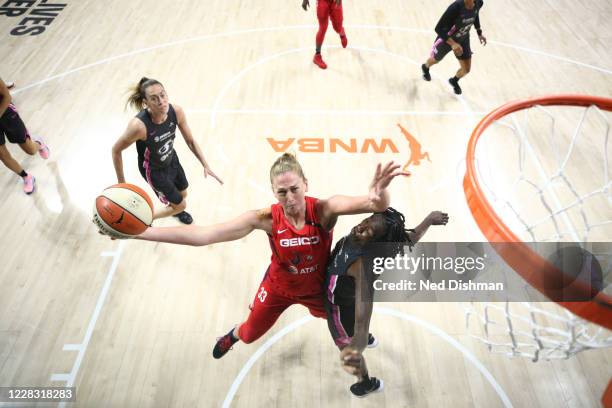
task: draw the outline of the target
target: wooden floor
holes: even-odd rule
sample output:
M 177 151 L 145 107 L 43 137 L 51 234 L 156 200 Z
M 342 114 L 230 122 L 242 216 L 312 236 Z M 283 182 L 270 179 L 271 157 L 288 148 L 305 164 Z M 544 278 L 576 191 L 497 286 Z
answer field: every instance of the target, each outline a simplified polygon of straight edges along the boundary
M 466 206 L 462 185 L 466 144 L 472 129 L 484 113 L 507 101 L 541 94 L 567 92 L 612 96 L 612 37 L 606 29 L 612 17 L 612 3 L 606 0 L 579 2 L 564 0 L 486 2 L 480 18 L 489 44 L 482 48 L 472 35 L 473 72 L 461 82 L 465 95 L 456 98 L 445 81 L 457 70 L 452 56 L 432 68 L 433 82 L 422 81 L 419 68 L 435 39 L 433 28 L 449 0 L 346 0 L 344 10 L 349 47 L 344 51 L 330 24 L 323 53 L 329 67 L 325 72 L 312 65 L 316 27 L 315 10 L 303 11 L 298 1 L 249 2 L 236 0 L 66 1 L 67 5 L 39 36 L 9 34 L 27 14 L 17 17 L 0 16 L 0 77 L 17 82 L 13 99 L 31 132 L 45 137 L 52 150 L 49 161 L 25 156 L 15 145 L 8 148 L 37 180 L 37 190 L 31 197 L 23 194 L 18 176 L 0 169 L 1 200 L 0 205 L 0 386 L 77 386 L 78 407 L 315 407 L 441 407 L 596 407 L 612 373 L 612 351 L 589 351 L 565 361 L 533 363 L 492 354 L 466 334 L 461 304 L 380 303 L 372 319 L 372 330 L 380 340 L 379 348 L 366 352 L 371 373 L 385 379 L 385 390 L 362 401 L 351 398 L 348 388 L 353 379 L 341 370 L 325 322 L 308 318 L 306 310 L 296 306 L 287 311 L 268 334 L 252 345 L 239 344 L 219 362 L 210 355 L 216 338 L 244 318 L 270 257 L 266 237 L 261 231 L 236 242 L 204 248 L 191 248 L 133 241 L 113 242 L 98 235 L 90 220 L 94 196 L 116 180 L 109 150 L 134 113 L 124 110 L 127 89 L 143 76 L 158 78 L 166 86 L 171 102 L 182 106 L 212 168 L 226 181 L 223 187 L 203 177 L 201 167 L 181 140 L 175 144 L 190 182 L 188 208 L 198 224 L 210 224 L 274 202 L 266 176 L 279 148 L 288 144 L 303 163 L 313 196 L 364 193 L 378 161 L 408 162 L 410 149 L 397 124 L 403 124 L 432 159 L 410 168 L 413 176 L 392 185 L 392 203 L 415 225 L 431 210 L 448 211 L 452 222 L 427 234 L 427 241 L 480 241 L 484 239 Z M 124 154 L 127 181 L 146 187 L 137 170 L 135 148 Z M 336 237 L 343 236 L 360 217 L 343 217 L 336 228 Z M 397 148 L 378 153 L 367 144 L 386 139 Z M 329 145 L 334 138 L 357 146 L 355 154 Z M 600 205 L 598 215 L 611 219 L 610 202 Z M 612 242 L 610 228 L 597 238 Z M 158 225 L 176 225 L 171 218 Z

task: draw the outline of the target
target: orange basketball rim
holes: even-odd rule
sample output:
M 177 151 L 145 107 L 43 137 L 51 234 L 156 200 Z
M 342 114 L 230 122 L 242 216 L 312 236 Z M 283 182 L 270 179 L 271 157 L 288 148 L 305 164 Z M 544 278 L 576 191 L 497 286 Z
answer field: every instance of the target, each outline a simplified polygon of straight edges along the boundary
M 466 172 L 463 183 L 467 203 L 479 228 L 502 258 L 531 285 L 545 295 L 544 282 L 548 279 L 559 279 L 561 273 L 556 267 L 536 253 L 510 230 L 496 213 L 487 199 L 478 180 L 475 160 L 476 148 L 479 139 L 487 127 L 504 116 L 520 110 L 527 109 L 537 105 L 545 106 L 550 105 L 563 105 L 587 107 L 594 105 L 605 111 L 612 111 L 612 99 L 608 98 L 583 95 L 563 94 L 559 95 L 549 95 L 510 102 L 494 110 L 485 116 L 475 128 L 468 144 L 466 159 Z M 577 316 L 612 330 L 612 298 L 602 291 L 590 301 L 578 302 L 557 301 L 557 303 Z

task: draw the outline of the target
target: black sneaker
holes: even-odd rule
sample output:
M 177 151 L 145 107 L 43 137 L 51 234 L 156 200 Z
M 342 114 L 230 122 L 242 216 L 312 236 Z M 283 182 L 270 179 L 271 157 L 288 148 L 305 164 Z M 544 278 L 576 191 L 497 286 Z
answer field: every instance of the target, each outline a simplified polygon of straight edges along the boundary
M 453 88 L 455 94 L 459 95 L 462 94 L 462 90 L 458 83 L 458 79 L 450 78 L 449 78 L 448 82 L 450 83 Z
M 350 390 L 353 395 L 358 398 L 363 398 L 370 394 L 382 391 L 383 389 L 383 381 L 378 379 L 375 377 L 370 377 L 370 378 L 357 383 L 351 385 Z
M 425 81 L 431 81 L 431 74 L 430 76 L 429 68 L 424 64 L 422 64 L 421 67 L 423 75 L 422 76 Z
M 368 341 L 367 348 L 375 348 L 378 344 L 378 340 L 370 333 L 368 335 Z
M 233 334 L 234 328 L 232 328 L 227 334 L 217 339 L 217 341 L 213 350 L 213 356 L 215 359 L 219 359 L 225 355 L 228 351 L 232 349 L 232 346 L 239 340 L 234 338 Z
M 185 211 L 183 211 L 179 213 L 174 215 L 173 216 L 178 218 L 181 223 L 189 225 L 190 224 L 193 222 L 193 219 L 191 215 Z

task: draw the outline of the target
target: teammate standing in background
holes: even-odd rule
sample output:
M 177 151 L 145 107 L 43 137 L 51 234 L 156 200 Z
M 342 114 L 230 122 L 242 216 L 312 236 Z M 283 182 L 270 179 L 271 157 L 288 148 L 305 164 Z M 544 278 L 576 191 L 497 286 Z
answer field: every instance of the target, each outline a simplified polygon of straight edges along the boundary
M 334 30 L 339 34 L 343 48 L 347 47 L 348 42 L 343 25 L 343 19 L 342 0 L 317 0 L 317 17 L 319 24 L 319 28 L 316 37 L 316 52 L 313 59 L 313 62 L 322 69 L 326 69 L 327 65 L 323 60 L 321 54 L 321 49 L 330 18 Z M 302 5 L 303 10 L 307 10 L 309 6 L 309 0 L 303 0 Z
M 8 168 L 23 178 L 23 191 L 27 194 L 31 194 L 35 189 L 35 177 L 27 173 L 15 159 L 11 155 L 5 145 L 7 138 L 10 143 L 19 144 L 20 148 L 29 155 L 33 155 L 37 153 L 44 159 L 48 159 L 50 152 L 48 147 L 43 140 L 39 137 L 33 140 L 18 113 L 16 108 L 12 103 L 12 98 L 10 94 L 9 89 L 2 79 L 0 81 L 0 161 Z
M 435 29 L 438 36 L 432 48 L 430 56 L 425 63 L 421 65 L 423 78 L 427 81 L 431 80 L 429 68 L 442 60 L 451 49 L 460 63 L 460 67 L 455 76 L 448 80 L 456 94 L 461 94 L 462 90 L 458 83 L 460 79 L 469 73 L 471 69 L 471 58 L 472 54 L 470 46 L 470 39 L 469 32 L 472 25 L 474 25 L 476 29 L 480 43 L 486 45 L 487 41 L 482 32 L 479 17 L 479 12 L 483 5 L 483 0 L 455 0 L 447 9 L 440 19 Z
M 145 180 L 149 183 L 160 199 L 167 207 L 162 210 L 154 212 L 153 219 L 174 215 L 184 224 L 191 224 L 193 220 L 190 214 L 185 211 L 188 182 L 173 145 L 177 126 L 190 149 L 203 166 L 205 178 L 210 175 L 223 185 L 222 180 L 210 169 L 198 144 L 193 137 L 182 108 L 168 103 L 168 96 L 162 84 L 157 80 L 143 77 L 133 89 L 127 103 L 140 112 L 129 123 L 125 131 L 112 148 L 112 156 L 118 182 L 125 183 L 122 158 L 122 151 L 135 142 L 137 146 L 139 171 Z

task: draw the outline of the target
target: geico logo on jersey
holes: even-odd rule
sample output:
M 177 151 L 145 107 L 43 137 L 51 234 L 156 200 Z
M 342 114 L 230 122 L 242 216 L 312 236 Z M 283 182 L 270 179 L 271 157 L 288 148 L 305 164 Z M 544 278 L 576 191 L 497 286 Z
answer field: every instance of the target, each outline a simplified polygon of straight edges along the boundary
M 314 236 L 312 237 L 300 237 L 288 239 L 281 239 L 280 242 L 281 247 L 292 247 L 306 245 L 317 245 L 320 241 L 320 236 Z

